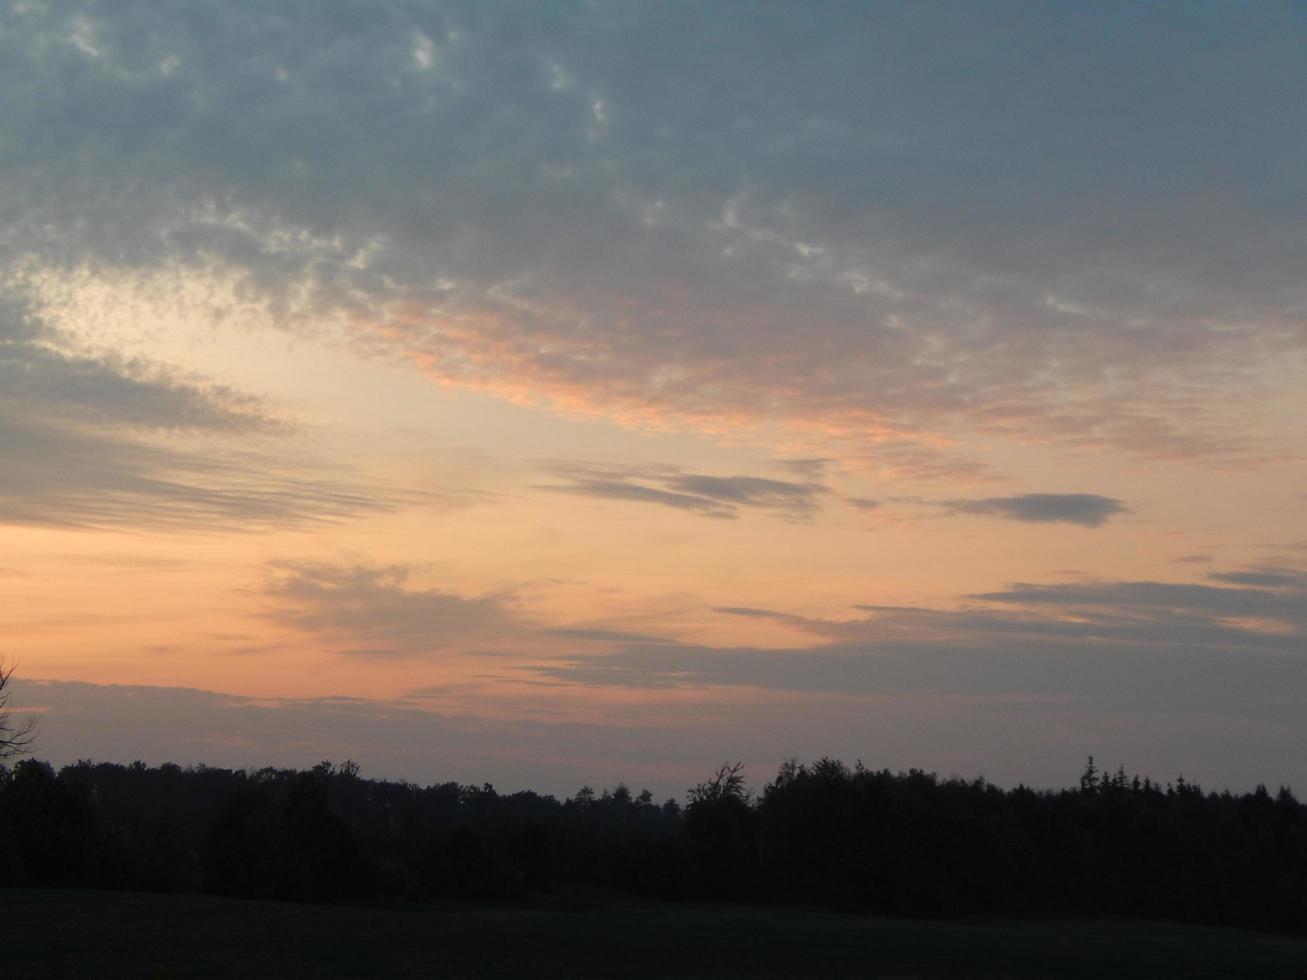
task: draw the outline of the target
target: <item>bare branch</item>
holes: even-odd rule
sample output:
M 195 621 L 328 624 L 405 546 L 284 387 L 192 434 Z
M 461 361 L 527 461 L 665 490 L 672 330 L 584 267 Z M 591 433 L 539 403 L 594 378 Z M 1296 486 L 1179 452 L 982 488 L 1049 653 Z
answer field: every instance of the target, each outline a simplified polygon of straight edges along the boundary
M 37 723 L 35 719 L 30 719 L 20 724 L 12 723 L 7 705 L 9 696 L 8 683 L 14 669 L 11 665 L 7 669 L 4 661 L 0 658 L 0 761 L 27 751 L 27 747 L 35 740 L 37 732 Z

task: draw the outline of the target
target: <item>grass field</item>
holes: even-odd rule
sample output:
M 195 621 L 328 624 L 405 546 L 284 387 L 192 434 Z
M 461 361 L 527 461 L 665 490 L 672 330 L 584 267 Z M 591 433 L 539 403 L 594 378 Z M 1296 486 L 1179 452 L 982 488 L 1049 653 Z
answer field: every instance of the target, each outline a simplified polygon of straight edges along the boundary
M 348 977 L 495 978 L 712 978 L 893 977 L 1087 978 L 1228 977 L 1307 979 L 1307 939 L 1151 923 L 1076 920 L 932 922 L 892 920 L 801 910 L 576 901 L 513 908 L 449 907 L 327 907 L 132 893 L 0 890 L 0 975 L 6 980 L 30 978 L 344 978 Z

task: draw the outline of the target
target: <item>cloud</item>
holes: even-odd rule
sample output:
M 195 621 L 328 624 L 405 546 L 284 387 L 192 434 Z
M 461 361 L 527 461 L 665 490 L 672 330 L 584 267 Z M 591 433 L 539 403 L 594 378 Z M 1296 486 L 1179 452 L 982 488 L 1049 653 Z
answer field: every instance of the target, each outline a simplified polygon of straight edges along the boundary
M 1034 493 L 1017 496 L 946 501 L 946 505 L 959 512 L 985 516 L 995 516 L 1018 521 L 1046 523 L 1051 522 L 1069 523 L 1090 528 L 1100 527 L 1113 516 L 1130 513 L 1130 509 L 1120 500 L 1093 494 L 1061 494 Z
M 0 289 L 0 519 L 0 523 L 75 528 L 125 527 L 158 531 L 244 531 L 307 526 L 393 509 L 406 499 L 401 493 L 351 480 L 310 458 L 295 459 L 280 441 L 291 429 L 256 398 L 194 378 L 182 378 L 148 362 L 90 355 L 70 349 L 68 339 L 27 308 L 21 297 Z
M 927 697 L 1009 697 L 1018 701 L 1058 698 L 1108 714 L 1170 712 L 1276 720 L 1301 709 L 1307 682 L 1307 575 L 1287 569 L 1228 574 L 1239 587 L 1163 582 L 1101 582 L 1047 585 L 1018 584 L 1002 591 L 968 597 L 980 603 L 951 610 L 866 605 L 862 619 L 823 620 L 752 607 L 720 607 L 718 613 L 772 621 L 810 634 L 816 642 L 807 648 L 715 647 L 662 640 L 624 643 L 610 652 L 578 653 L 527 669 L 557 680 L 582 685 L 660 689 L 739 687 L 779 691 Z
M 472 652 L 485 664 L 501 657 L 518 662 L 552 656 L 569 649 L 607 650 L 624 643 L 650 641 L 658 638 L 593 621 L 576 624 L 549 622 L 531 613 L 518 590 L 509 589 L 487 594 L 468 594 L 416 584 L 432 570 L 423 564 L 376 564 L 361 560 L 337 561 L 279 560 L 266 564 L 266 576 L 256 592 L 264 601 L 263 617 L 274 624 L 308 635 L 337 654 L 369 659 L 435 659 Z
M 864 512 L 868 512 L 877 509 L 881 506 L 881 502 L 877 500 L 857 497 L 844 497 L 845 502 L 856 509 Z
M 1254 586 L 1266 588 L 1294 588 L 1301 589 L 1307 586 L 1307 579 L 1301 571 L 1290 569 L 1266 568 L 1234 572 L 1212 573 L 1209 577 L 1213 580 L 1236 585 Z
M 1307 629 L 1307 593 L 1302 572 L 1255 570 L 1241 573 L 1214 573 L 1208 577 L 1215 581 L 1234 582 L 1243 587 L 1147 581 L 1098 582 L 1053 585 L 1017 583 L 1004 590 L 980 594 L 973 597 L 985 602 L 998 602 L 1034 609 L 1059 609 L 1081 618 L 1094 616 L 1102 623 L 1130 624 L 1151 622 L 1178 630 L 1173 642 L 1184 642 L 1188 639 L 1180 629 L 1187 624 L 1211 624 L 1226 620 L 1248 619 L 1273 621 L 1293 632 Z M 1283 634 L 1253 631 L 1248 634 L 1248 640 L 1259 636 L 1274 644 L 1283 641 Z
M 812 631 L 819 621 L 815 621 L 801 616 L 761 608 L 737 606 L 721 606 L 713 608 L 712 612 L 748 619 L 766 620 L 797 627 L 806 631 Z
M 348 482 L 309 459 L 294 466 L 275 452 L 240 451 L 224 445 L 205 452 L 98 433 L 85 433 L 18 420 L 0 419 L 0 457 L 6 464 L 0 475 L 0 523 L 68 528 L 129 528 L 149 531 L 223 533 L 296 528 L 332 523 L 400 506 L 404 496 L 383 488 Z
M 127 686 L 15 679 L 12 687 L 16 712 L 39 714 L 42 723 L 38 755 L 60 765 L 87 758 L 100 761 L 197 764 L 257 769 L 268 765 L 306 767 L 325 759 L 360 762 L 364 778 L 403 778 L 423 784 L 453 780 L 477 786 L 489 780 L 502 792 L 527 789 L 564 796 L 582 786 L 649 785 L 659 797 L 683 798 L 686 788 L 710 774 L 724 757 L 745 760 L 755 786 L 770 777 L 782 759 L 830 754 L 894 769 L 921 768 L 1036 786 L 1072 786 L 1088 752 L 1164 779 L 1179 771 L 1207 786 L 1305 785 L 1302 757 L 1303 713 L 1289 704 L 1274 723 L 1251 724 L 1199 714 L 1150 717 L 1132 713 L 1104 714 L 1099 706 L 1058 699 L 791 696 L 771 699 L 766 709 L 708 697 L 670 724 L 655 724 L 635 709 L 609 724 L 530 718 L 491 718 L 433 709 L 420 695 L 385 701 L 350 697 L 269 700 L 177 687 Z
M 764 478 L 745 476 L 720 477 L 697 474 L 684 474 L 674 478 L 672 484 L 682 490 L 736 505 L 755 507 L 789 508 L 807 506 L 813 496 L 827 492 L 825 487 L 814 484 L 801 484 Z
M 0 87 L 25 94 L 3 105 L 0 262 L 56 276 L 80 267 L 224 269 L 292 328 L 318 320 L 350 324 L 360 348 L 401 354 L 441 381 L 631 423 L 717 429 L 788 427 L 850 447 L 901 446 L 925 471 L 957 432 L 1166 457 L 1265 458 L 1284 452 L 1248 395 L 1262 365 L 1305 350 L 1301 270 L 1307 255 L 1298 176 L 1307 150 L 1299 12 L 1270 6 L 1250 18 L 1134 8 L 1013 10 L 999 32 L 978 12 L 955 6 L 928 18 L 911 8 L 842 6 L 818 21 L 779 5 L 744 21 L 725 8 L 552 9 L 373 3 L 364 19 L 347 3 L 296 13 L 204 0 L 171 10 L 89 2 L 15 7 L 0 43 Z M 792 65 L 782 86 L 774 65 Z
M 495 719 L 434 711 L 419 698 L 384 700 L 350 697 L 262 699 L 188 688 L 15 679 L 12 687 L 17 714 L 36 713 L 42 720 L 38 756 L 66 765 L 87 757 L 97 761 L 202 764 L 257 769 L 268 765 L 310 767 L 327 758 L 339 762 L 353 758 L 369 778 L 401 778 L 431 782 L 455 780 L 478 785 L 491 780 L 503 791 L 522 789 L 565 794 L 597 779 L 634 780 L 645 776 L 663 792 L 682 793 L 686 785 L 709 771 L 708 760 L 658 729 L 628 721 L 617 725 L 559 721 Z M 685 778 L 668 777 L 683 766 Z
M 624 631 L 599 628 L 570 627 L 543 630 L 542 635 L 559 637 L 565 639 L 587 641 L 609 644 L 627 642 L 640 642 L 658 639 L 649 635 Z
M 541 669 L 543 675 L 575 684 L 606 688 L 701 691 L 729 687 L 813 695 L 947 697 L 1002 697 L 1025 703 L 1056 699 L 1107 715 L 1172 712 L 1271 720 L 1304 708 L 1303 698 L 1284 694 L 1307 683 L 1307 665 L 1271 652 L 1253 656 L 1215 655 L 1202 650 L 1189 657 L 1146 648 L 1118 646 L 1098 656 L 1066 647 L 1021 645 L 956 651 L 938 647 L 907 647 L 873 653 L 861 646 L 833 646 L 807 651 L 760 648 L 701 648 L 680 645 L 636 646 L 611 655 L 586 657 L 566 666 Z
M 723 754 L 757 762 L 763 775 L 784 757 L 832 752 L 878 765 L 918 766 L 1055 784 L 1071 781 L 1084 754 L 1109 755 L 1163 776 L 1176 771 L 1233 785 L 1307 779 L 1300 748 L 1307 731 L 1307 571 L 1291 566 L 1220 572 L 1222 576 L 1276 576 L 1255 584 L 1116 581 L 1017 585 L 943 609 L 868 605 L 848 619 L 820 619 L 749 606 L 719 608 L 722 615 L 771 620 L 812 637 L 808 648 L 707 645 L 607 629 L 533 624 L 505 599 L 454 594 L 413 584 L 418 571 L 404 566 L 297 563 L 275 565 L 266 595 L 274 622 L 315 636 L 326 648 L 443 656 L 496 631 L 519 653 L 471 699 L 497 718 L 429 711 L 436 703 L 469 705 L 472 701 L 441 686 L 389 701 L 347 698 L 261 700 L 192 690 L 29 682 L 15 685 L 15 709 L 42 715 L 42 753 L 67 762 L 84 756 L 256 766 L 310 764 L 324 758 L 356 758 L 369 773 L 428 779 L 494 780 L 539 789 L 568 789 L 600 778 L 644 778 L 675 791 L 702 777 Z M 606 717 L 611 724 L 558 720 L 566 717 Z M 514 687 L 496 706 L 496 683 Z
M 735 519 L 742 509 L 761 509 L 795 521 L 807 520 L 820 509 L 822 499 L 830 494 L 829 488 L 817 482 L 800 483 L 753 476 L 717 476 L 684 472 L 674 467 L 626 467 L 568 463 L 551 465 L 548 471 L 566 480 L 563 484 L 543 485 L 543 489 L 583 496 L 656 504 L 712 518 Z
M 737 515 L 736 509 L 705 497 L 668 491 L 620 480 L 594 479 L 583 478 L 566 485 L 544 487 L 551 490 L 582 496 L 658 504 L 712 518 L 734 519 Z
M 44 421 L 130 428 L 140 430 L 209 431 L 240 433 L 276 431 L 282 426 L 257 399 L 229 388 L 206 383 L 202 379 L 177 377 L 158 365 L 138 359 L 122 359 L 110 355 L 90 356 L 65 350 L 59 333 L 25 308 L 19 298 L 0 290 L 0 404 L 10 416 L 19 412 Z
M 807 482 L 817 482 L 823 479 L 834 461 L 830 458 L 818 457 L 810 457 L 808 458 L 797 458 L 781 459 L 776 461 L 779 466 L 793 474 L 802 478 Z
M 358 657 L 387 659 L 424 656 L 474 647 L 491 647 L 522 633 L 528 626 L 509 595 L 462 596 L 445 591 L 409 587 L 409 580 L 421 570 L 417 566 L 281 561 L 270 564 L 271 577 L 260 593 L 271 602 L 265 616 L 273 622 L 323 639 L 340 653 Z
M 147 430 L 242 432 L 276 431 L 282 424 L 255 398 L 226 387 L 205 383 L 203 379 L 178 377 L 160 366 L 138 359 L 124 359 L 108 355 L 91 356 L 68 349 L 68 339 L 30 308 L 30 299 L 19 290 L 0 288 L 0 405 L 7 416 L 23 415 L 41 421 Z

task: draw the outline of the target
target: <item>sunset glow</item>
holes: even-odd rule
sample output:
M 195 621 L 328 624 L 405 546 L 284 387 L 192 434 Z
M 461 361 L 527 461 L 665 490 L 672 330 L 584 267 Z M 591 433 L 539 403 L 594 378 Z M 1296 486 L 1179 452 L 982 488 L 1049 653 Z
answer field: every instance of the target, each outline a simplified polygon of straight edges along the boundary
M 557 792 L 623 781 L 671 794 L 736 758 L 764 779 L 783 758 L 833 756 L 1052 786 L 1072 778 L 1085 758 L 1238 786 L 1307 780 L 1307 228 L 1307 9 L 1296 5 L 1013 5 L 780 5 L 323 3 L 292 8 L 202 0 L 184 4 L 4 3 L 0 34 L 0 653 L 15 666 L 12 709 L 39 715 L 42 756 L 251 766 L 356 759 L 368 775 L 479 781 Z

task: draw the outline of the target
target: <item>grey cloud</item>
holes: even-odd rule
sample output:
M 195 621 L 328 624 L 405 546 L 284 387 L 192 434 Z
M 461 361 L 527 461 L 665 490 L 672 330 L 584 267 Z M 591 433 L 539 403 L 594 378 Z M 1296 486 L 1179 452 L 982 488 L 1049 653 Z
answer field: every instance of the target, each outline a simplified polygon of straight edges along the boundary
M 1302 572 L 1291 569 L 1268 568 L 1234 572 L 1212 573 L 1209 577 L 1213 580 L 1236 585 L 1255 586 L 1269 588 L 1296 588 L 1301 589 L 1307 586 L 1307 576 Z
M 0 193 L 0 259 L 34 258 L 54 267 L 220 262 L 243 273 L 247 290 L 288 311 L 363 311 L 386 328 L 360 345 L 399 344 L 447 381 L 497 388 L 507 384 L 598 413 L 730 427 L 743 416 L 813 424 L 860 441 L 970 425 L 992 433 L 1155 455 L 1264 456 L 1272 452 L 1239 403 L 1241 379 L 1265 357 L 1304 349 L 1302 267 L 1307 254 L 1301 174 L 1307 151 L 1301 11 L 1289 4 L 1255 11 L 1016 5 L 1000 9 L 834 6 L 822 14 L 771 4 L 742 17 L 730 5 L 626 7 L 408 4 L 321 4 L 295 11 L 209 0 L 162 10 L 146 3 L 33 5 L 11 11 L 0 47 L 0 87 L 19 94 L 0 109 L 5 190 Z
M 1078 614 L 1120 618 L 1150 617 L 1165 621 L 1177 616 L 1206 620 L 1220 618 L 1268 618 L 1301 627 L 1307 626 L 1307 595 L 1300 576 L 1295 588 L 1229 587 L 1199 584 L 1138 581 L 1048 585 L 1019 583 L 1005 590 L 975 595 L 976 599 L 1034 608 L 1061 608 Z M 1245 585 L 1262 585 L 1266 583 L 1251 582 Z
M 748 618 L 772 619 L 784 615 L 770 610 L 752 607 L 742 607 L 729 606 L 725 607 L 714 607 L 713 611 L 725 614 Z
M 637 467 L 599 466 L 572 463 L 552 465 L 549 471 L 568 480 L 562 485 L 545 485 L 545 489 L 577 495 L 657 504 L 713 518 L 734 519 L 743 507 L 770 511 L 792 520 L 805 520 L 819 510 L 823 498 L 831 491 L 819 483 L 799 483 L 752 476 L 717 476 L 684 472 L 672 467 Z
M 744 618 L 769 620 L 795 626 L 815 632 L 819 626 L 819 622 L 795 615 L 761 608 L 732 606 L 713 607 L 713 612 Z
M 333 562 L 282 560 L 268 563 L 266 577 L 257 590 L 265 605 L 263 616 L 272 622 L 316 638 L 335 653 L 366 659 L 407 659 L 436 658 L 453 653 L 474 653 L 482 662 L 549 656 L 567 649 L 612 649 L 628 643 L 656 642 L 658 638 L 597 620 L 573 625 L 547 623 L 528 613 L 515 590 L 475 595 L 418 586 L 413 581 L 429 568 L 407 564 L 374 564 L 359 560 Z
M 629 482 L 598 479 L 581 479 L 567 485 L 546 487 L 556 491 L 583 496 L 653 503 L 691 512 L 707 517 L 732 519 L 737 516 L 735 508 L 705 497 L 653 488 Z
M 612 786 L 619 780 L 679 798 L 727 757 L 746 760 L 754 784 L 768 778 L 783 759 L 831 754 L 893 769 L 916 767 L 987 777 L 1001 784 L 1072 785 L 1085 753 L 1121 761 L 1163 779 L 1178 771 L 1206 786 L 1254 787 L 1255 783 L 1304 785 L 1307 780 L 1301 753 L 1304 714 L 1298 704 L 1285 702 L 1273 720 L 1253 724 L 1226 717 L 1216 726 L 1211 715 L 1105 713 L 1100 705 L 1057 698 L 899 696 L 879 699 L 801 696 L 772 701 L 766 710 L 710 699 L 672 726 L 651 724 L 635 710 L 614 724 L 494 718 L 434 711 L 419 694 L 389 702 L 353 697 L 265 700 L 193 689 L 39 681 L 15 677 L 12 689 L 17 713 L 38 712 L 42 721 L 39 755 L 59 765 L 86 758 L 104 761 L 218 765 L 253 769 L 269 765 L 307 767 L 324 759 L 357 761 L 365 777 L 403 778 L 423 783 L 452 780 L 477 785 L 491 780 L 501 792 L 524 789 L 570 795 L 581 785 Z
M 0 325 L 0 405 L 8 412 L 19 411 L 42 419 L 159 430 L 275 431 L 280 424 L 262 410 L 257 400 L 229 389 L 172 377 L 157 366 L 105 357 L 93 358 L 63 352 L 45 342 L 5 336 Z
M 807 650 L 752 648 L 727 649 L 672 645 L 636 645 L 614 654 L 583 657 L 539 672 L 559 680 L 602 687 L 666 688 L 745 687 L 816 694 L 947 696 L 1003 696 L 1015 699 L 1063 698 L 1110 713 L 1145 710 L 1260 718 L 1277 715 L 1277 705 L 1286 702 L 1307 707 L 1307 699 L 1289 693 L 1307 685 L 1307 661 L 1276 651 L 1197 651 L 1186 653 L 1142 646 L 1119 645 L 1097 653 L 1072 643 L 1009 643 L 960 649 L 924 644 L 904 644 L 872 649 L 857 645 L 835 645 Z
M 775 620 L 833 643 L 908 644 L 946 645 L 963 649 L 974 643 L 1047 643 L 1052 650 L 1069 643 L 1120 645 L 1158 645 L 1168 648 L 1232 646 L 1251 649 L 1282 649 L 1286 633 L 1236 621 L 1242 619 L 1266 619 L 1278 621 L 1291 632 L 1306 627 L 1297 620 L 1302 598 L 1268 597 L 1251 590 L 1230 590 L 1222 608 L 1184 591 L 1184 587 L 1157 583 L 1104 583 L 1093 589 L 1091 598 L 1082 590 L 1051 586 L 1018 586 L 1007 592 L 965 597 L 995 604 L 945 611 L 921 607 L 862 605 L 855 607 L 870 614 L 866 619 L 844 620 L 813 619 L 771 610 L 725 607 L 718 612 Z M 1140 585 L 1154 586 L 1157 592 L 1170 593 L 1171 601 L 1140 603 Z M 1000 612 L 999 602 L 1012 608 Z
M 827 488 L 814 484 L 803 484 L 749 476 L 737 476 L 723 477 L 698 474 L 686 474 L 673 478 L 672 485 L 683 491 L 735 505 L 807 509 L 814 496 L 825 493 Z
M 655 639 L 649 635 L 609 629 L 576 627 L 541 630 L 542 635 L 559 637 L 565 639 L 571 639 L 604 643 L 643 642 Z
M 777 621 L 812 634 L 818 642 L 809 648 L 712 647 L 663 641 L 627 643 L 612 652 L 577 654 L 534 669 L 560 681 L 592 685 L 660 688 L 740 686 L 795 692 L 931 696 L 1008 696 L 1016 699 L 1063 698 L 1109 714 L 1132 711 L 1202 713 L 1254 719 L 1280 717 L 1290 708 L 1301 710 L 1307 688 L 1307 582 L 1298 571 L 1289 569 L 1235 588 L 1160 582 L 1112 582 L 1065 585 L 1021 585 L 976 597 L 983 605 L 949 610 L 864 605 L 865 619 L 818 620 L 753 607 L 721 607 L 718 613 Z
M 224 387 L 175 376 L 156 365 L 77 353 L 69 349 L 65 338 L 0 289 L 0 523 L 69 527 L 120 527 L 176 531 L 241 531 L 312 525 L 398 507 L 405 495 L 329 472 L 313 459 L 293 459 L 277 440 L 289 428 L 255 399 Z
M 708 698 L 673 724 L 657 724 L 633 707 L 617 723 L 599 724 L 525 718 L 492 718 L 433 710 L 420 693 L 388 702 L 354 697 L 264 700 L 192 689 L 39 681 L 16 677 L 12 687 L 18 716 L 35 711 L 42 719 L 39 755 L 59 765 L 86 758 L 104 761 L 219 765 L 242 768 L 313 765 L 323 759 L 359 761 L 365 776 L 435 782 L 494 783 L 501 792 L 523 789 L 569 795 L 581 785 L 613 786 L 618 780 L 677 797 L 714 770 L 723 756 L 745 760 L 755 785 L 770 776 L 782 759 L 830 754 L 895 769 L 914 767 L 987 777 L 1001 784 L 1072 785 L 1087 752 L 1163 778 L 1179 771 L 1209 787 L 1307 782 L 1301 751 L 1304 712 L 1292 701 L 1283 702 L 1273 719 L 1253 723 L 1201 714 L 1104 712 L 1100 704 L 1060 698 L 899 696 L 880 698 L 799 695 L 771 700 L 767 709 Z
M 501 597 L 470 597 L 414 586 L 412 567 L 301 563 L 275 565 L 266 595 L 274 621 L 317 637 L 335 649 L 419 653 L 481 643 L 487 631 L 509 636 L 532 662 L 504 663 L 506 675 L 547 684 L 551 700 L 575 687 L 583 704 L 603 703 L 585 688 L 646 689 L 642 701 L 623 705 L 621 724 L 609 726 L 449 716 L 422 710 L 434 698 L 450 702 L 450 691 L 438 688 L 388 703 L 355 698 L 265 701 L 195 691 L 26 683 L 15 686 L 15 709 L 42 714 L 42 752 L 67 761 L 89 755 L 238 765 L 303 764 L 351 755 L 372 774 L 498 781 L 549 789 L 557 779 L 584 781 L 697 766 L 683 785 L 699 779 L 722 754 L 760 760 L 763 770 L 790 755 L 830 752 L 891 765 L 922 765 L 1016 779 L 1073 780 L 1075 760 L 1111 748 L 1154 772 L 1219 773 L 1226 782 L 1306 778 L 1300 752 L 1307 728 L 1307 571 L 1290 565 L 1217 572 L 1204 582 L 1100 582 L 1024 584 L 970 598 L 953 610 L 866 604 L 855 619 L 815 619 L 753 606 L 720 607 L 723 614 L 776 621 L 812 635 L 807 649 L 691 644 L 594 626 L 535 628 Z M 764 691 L 741 700 L 738 687 Z
M 0 418 L 0 523 L 75 528 L 130 528 L 154 531 L 235 532 L 301 527 L 334 522 L 399 506 L 403 497 L 387 490 L 349 482 L 315 468 L 311 461 L 293 467 L 279 454 L 235 450 L 226 445 L 203 449 L 192 444 L 152 443 L 99 432 L 81 432 L 22 420 Z
M 858 510 L 865 512 L 877 509 L 881 506 L 881 502 L 877 500 L 857 497 L 844 497 L 846 503 Z
M 801 458 L 783 459 L 778 461 L 780 466 L 808 482 L 815 482 L 823 479 L 829 467 L 834 462 L 831 458 L 817 457 Z
M 1100 527 L 1113 516 L 1130 513 L 1130 509 L 1121 501 L 1099 495 L 1075 493 L 1065 494 L 1034 493 L 1017 496 L 946 501 L 946 505 L 959 512 L 987 516 L 994 516 L 1026 522 L 1054 522 L 1069 523 L 1091 528 Z
M 525 630 L 525 625 L 509 597 L 497 595 L 467 597 L 434 589 L 411 588 L 408 583 L 416 568 L 404 565 L 331 564 L 318 562 L 279 561 L 271 565 L 272 578 L 263 586 L 262 595 L 272 602 L 265 616 L 278 624 L 319 636 L 333 644 L 338 652 L 365 658 L 397 658 L 421 656 L 499 639 Z
M 41 421 L 149 430 L 184 431 L 212 431 L 242 433 L 277 430 L 281 424 L 254 398 L 226 387 L 172 375 L 162 367 L 136 359 L 121 359 L 110 355 L 90 356 L 67 349 L 66 339 L 32 312 L 19 290 L 0 288 L 0 411 L 11 417 L 20 415 Z
M 114 685 L 13 679 L 13 704 L 19 717 L 32 710 L 42 718 L 38 755 L 64 765 L 86 757 L 101 761 L 196 764 L 259 768 L 269 765 L 307 767 L 325 759 L 360 762 L 364 776 L 402 778 L 431 782 L 453 780 L 476 784 L 491 780 L 502 790 L 529 789 L 540 792 L 569 793 L 598 779 L 635 780 L 646 774 L 660 791 L 681 793 L 691 779 L 668 783 L 668 764 L 684 767 L 696 779 L 711 769 L 704 748 L 689 746 L 657 728 L 630 722 L 612 725 L 556 721 L 501 720 L 429 710 L 418 697 L 387 701 L 353 697 L 260 699 L 186 688 Z

